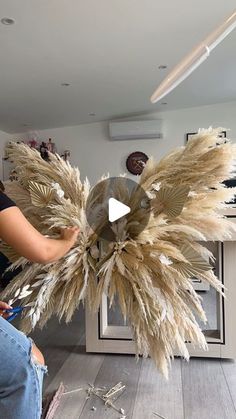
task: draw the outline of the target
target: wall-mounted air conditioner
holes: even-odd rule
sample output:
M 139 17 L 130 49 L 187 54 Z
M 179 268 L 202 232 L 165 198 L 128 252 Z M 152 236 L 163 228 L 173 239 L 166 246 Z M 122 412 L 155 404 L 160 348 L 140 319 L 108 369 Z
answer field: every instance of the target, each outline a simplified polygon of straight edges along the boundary
M 162 120 L 157 119 L 153 120 L 141 120 L 125 121 L 109 122 L 109 133 L 112 140 L 118 140 L 141 139 L 150 139 L 161 138 L 163 137 L 162 132 Z

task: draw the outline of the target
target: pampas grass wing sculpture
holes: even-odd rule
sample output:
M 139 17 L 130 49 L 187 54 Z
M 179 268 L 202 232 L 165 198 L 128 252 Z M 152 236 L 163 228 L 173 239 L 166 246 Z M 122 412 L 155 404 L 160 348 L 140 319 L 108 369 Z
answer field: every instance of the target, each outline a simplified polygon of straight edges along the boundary
M 200 130 L 185 146 L 173 151 L 159 162 L 149 159 L 139 179 L 139 184 L 149 197 L 150 213 L 148 224 L 135 238 L 133 234 L 138 223 L 142 223 L 142 212 L 137 211 L 114 225 L 115 241 L 106 245 L 97 234 L 100 226 L 105 223 L 103 211 L 97 213 L 93 230 L 88 224 L 85 211 L 90 189 L 89 180 L 81 181 L 79 171 L 56 155 L 50 155 L 50 163 L 42 160 L 39 153 L 23 144 L 11 143 L 7 152 L 15 164 L 19 180 L 8 185 L 7 192 L 34 226 L 43 234 L 58 238 L 59 228 L 74 225 L 80 227 L 80 233 L 76 244 L 67 255 L 57 262 L 44 265 L 29 262 L 16 254 L 6 244 L 2 243 L 2 250 L 13 263 L 12 267 L 22 266 L 23 270 L 5 290 L 1 298 L 11 298 L 11 303 L 21 295 L 23 305 L 30 305 L 29 311 L 22 318 L 22 329 L 28 333 L 38 324 L 42 328 L 53 313 L 69 321 L 80 302 L 86 298 L 91 309 L 98 310 L 103 292 L 107 294 L 112 305 L 117 295 L 123 315 L 131 324 L 138 354 L 149 355 L 167 377 L 169 364 L 176 348 L 187 360 L 189 356 L 185 341 L 189 341 L 203 349 L 207 348 L 206 340 L 194 316 L 206 321 L 200 298 L 193 288 L 191 278 L 195 276 L 206 281 L 218 291 L 222 293 L 222 285 L 214 274 L 211 263 L 213 256 L 200 242 L 211 240 L 224 240 L 230 237 L 233 226 L 220 212 L 225 202 L 230 200 L 235 193 L 233 189 L 225 188 L 222 182 L 232 176 L 233 159 L 236 155 L 235 146 L 218 137 L 221 129 Z M 130 195 L 117 184 L 117 192 L 122 196 L 126 195 L 126 204 L 132 206 L 140 199 L 138 189 Z M 102 203 L 108 197 L 102 181 L 96 199 Z

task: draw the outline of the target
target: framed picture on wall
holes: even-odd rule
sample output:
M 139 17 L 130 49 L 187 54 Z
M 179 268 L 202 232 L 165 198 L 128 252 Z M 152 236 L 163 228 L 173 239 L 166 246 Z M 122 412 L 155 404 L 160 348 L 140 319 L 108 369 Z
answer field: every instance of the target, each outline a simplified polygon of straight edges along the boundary
M 191 133 L 187 133 L 186 136 L 186 141 L 187 143 L 190 138 L 191 140 L 191 137 L 197 134 L 197 132 L 193 132 Z
M 196 132 L 192 132 L 190 133 L 186 133 L 186 141 L 187 143 L 189 139 L 192 139 L 190 138 L 198 133 Z M 219 135 L 220 138 L 226 138 L 227 133 L 225 132 L 227 131 L 222 131 Z

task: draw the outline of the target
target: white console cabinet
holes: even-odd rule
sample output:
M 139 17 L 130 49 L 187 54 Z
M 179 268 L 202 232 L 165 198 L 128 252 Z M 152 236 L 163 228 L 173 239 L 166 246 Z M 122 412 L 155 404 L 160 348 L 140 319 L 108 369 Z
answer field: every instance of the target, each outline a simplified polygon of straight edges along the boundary
M 216 260 L 215 269 L 218 277 L 225 287 L 225 299 L 221 296 L 213 289 L 208 287 L 205 291 L 201 293 L 203 300 L 203 305 L 207 315 L 208 321 L 207 325 L 201 325 L 207 340 L 209 349 L 207 352 L 194 348 L 189 342 L 188 347 L 191 356 L 205 357 L 236 358 L 236 328 L 235 324 L 236 314 L 236 232 L 230 241 L 220 242 L 209 242 L 215 252 Z M 117 303 L 116 311 L 111 311 L 108 307 L 108 300 L 105 294 L 98 314 L 93 314 L 86 307 L 86 348 L 87 352 L 121 353 L 135 353 L 134 343 L 132 339 L 132 331 L 129 325 L 125 325 Z M 236 223 L 236 209 L 229 209 L 226 214 L 232 221 Z

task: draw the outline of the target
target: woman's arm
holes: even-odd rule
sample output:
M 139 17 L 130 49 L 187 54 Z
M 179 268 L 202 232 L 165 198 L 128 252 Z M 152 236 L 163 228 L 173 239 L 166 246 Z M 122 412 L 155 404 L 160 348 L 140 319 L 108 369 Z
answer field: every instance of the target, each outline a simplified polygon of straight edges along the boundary
M 61 235 L 61 239 L 56 239 L 56 240 L 47 238 L 40 233 L 29 223 L 20 210 L 16 207 L 10 207 L 0 212 L 0 238 L 9 245 L 20 255 L 31 261 L 45 264 L 59 259 L 67 253 L 76 241 L 79 231 L 78 227 L 72 227 L 63 229 Z

